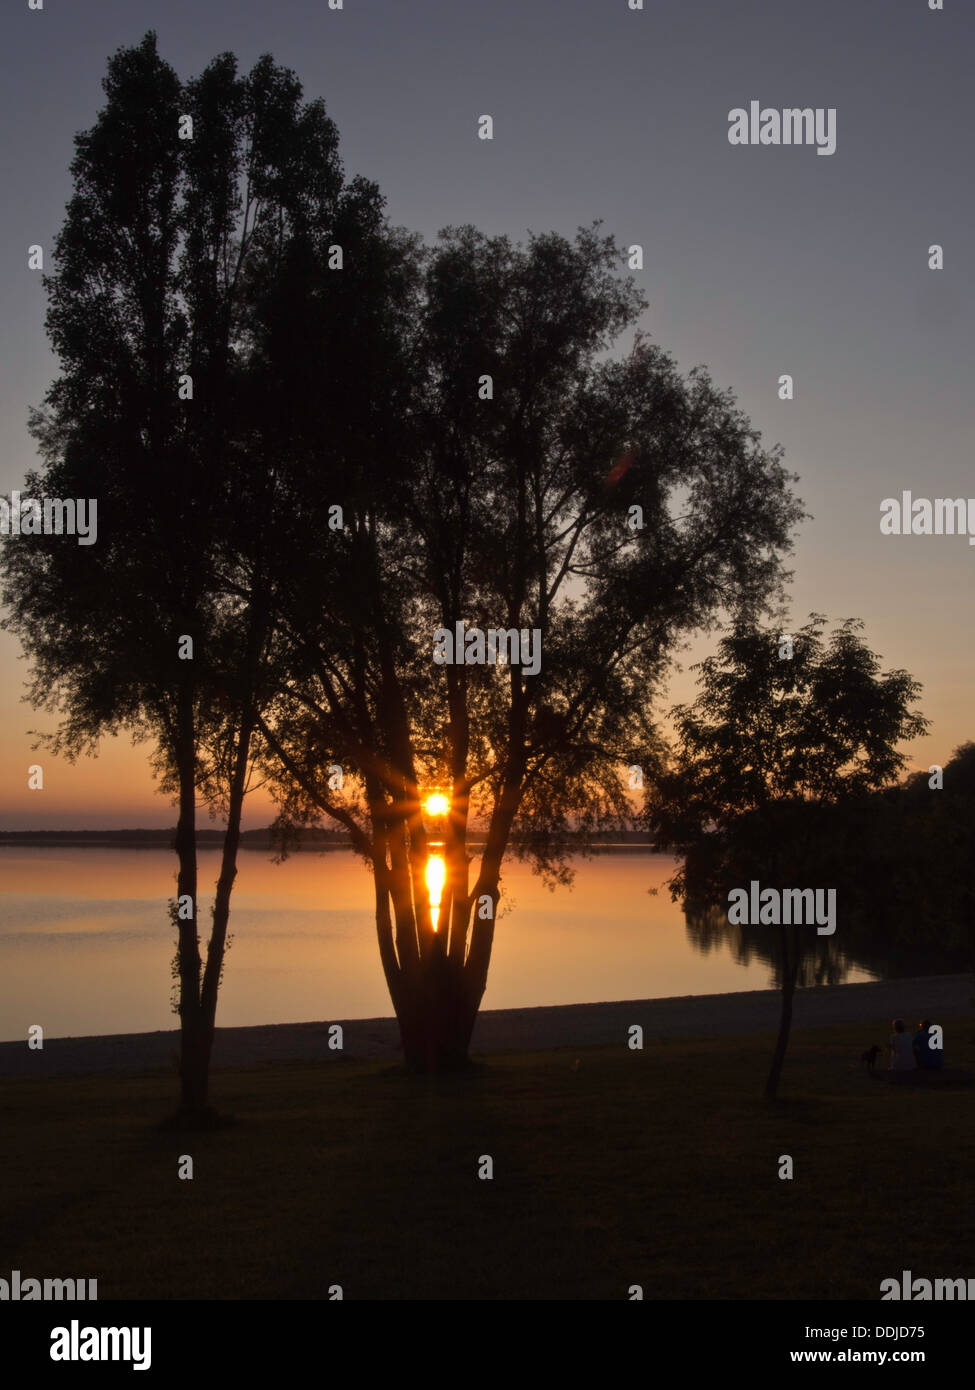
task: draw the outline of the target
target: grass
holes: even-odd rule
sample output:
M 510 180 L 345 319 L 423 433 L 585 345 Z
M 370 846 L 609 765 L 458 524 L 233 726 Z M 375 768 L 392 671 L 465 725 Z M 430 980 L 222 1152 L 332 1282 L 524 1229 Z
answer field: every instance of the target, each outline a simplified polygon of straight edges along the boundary
M 97 1277 L 99 1298 L 326 1298 L 330 1284 L 341 1284 L 347 1299 L 624 1299 L 635 1282 L 649 1299 L 878 1299 L 880 1280 L 907 1268 L 927 1277 L 969 1277 L 975 1236 L 970 1177 L 975 1163 L 975 1088 L 920 1091 L 870 1081 L 855 1060 L 878 1023 L 795 1032 L 786 1061 L 782 1102 L 771 1108 L 760 1099 L 773 1039 L 750 1037 L 683 1042 L 647 1038 L 643 1052 L 617 1048 L 496 1055 L 468 1077 L 415 1078 L 387 1065 L 340 1061 L 215 1072 L 212 1101 L 239 1120 L 233 1128 L 189 1136 L 162 1132 L 156 1125 L 176 1101 L 173 1075 L 0 1083 L 3 1183 L 0 1192 L 0 1277 Z M 975 1029 L 970 1018 L 944 1021 L 950 1065 L 975 1067 Z M 477 1180 L 478 1158 L 493 1157 L 494 1180 Z M 193 1157 L 193 1181 L 176 1177 L 181 1154 Z M 777 1177 L 782 1154 L 793 1158 L 794 1180 Z

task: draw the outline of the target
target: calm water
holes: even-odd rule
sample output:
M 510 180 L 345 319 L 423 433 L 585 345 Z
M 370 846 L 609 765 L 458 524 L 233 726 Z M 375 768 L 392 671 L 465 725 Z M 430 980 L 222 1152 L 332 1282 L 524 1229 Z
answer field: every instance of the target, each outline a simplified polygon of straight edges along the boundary
M 40 1023 L 51 1037 L 170 1029 L 178 1024 L 170 1006 L 174 942 L 165 902 L 175 894 L 175 858 L 165 849 L 0 848 L 0 1040 L 25 1038 L 28 1025 Z M 687 940 L 684 917 L 665 892 L 648 894 L 672 873 L 675 861 L 665 856 L 625 853 L 577 860 L 575 889 L 549 892 L 524 864 L 510 863 L 503 882 L 508 911 L 499 918 L 484 1008 L 502 1008 L 760 989 L 771 984 L 765 964 L 738 965 L 723 942 L 703 956 Z M 392 1011 L 378 955 L 369 875 L 352 853 L 300 854 L 278 866 L 264 850 L 241 853 L 230 923 L 232 937 L 218 1009 L 218 1025 L 233 1026 L 391 1015 Z M 212 890 L 218 873 L 217 850 L 200 853 L 200 889 Z M 208 926 L 211 891 L 203 899 L 200 922 Z M 850 981 L 872 978 L 854 969 Z

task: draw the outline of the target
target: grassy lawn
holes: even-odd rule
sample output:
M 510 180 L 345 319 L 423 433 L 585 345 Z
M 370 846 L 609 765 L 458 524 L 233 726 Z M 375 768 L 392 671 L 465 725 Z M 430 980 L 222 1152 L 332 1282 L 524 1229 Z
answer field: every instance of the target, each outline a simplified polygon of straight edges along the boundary
M 644 1052 L 616 1048 L 494 1056 L 468 1078 L 418 1079 L 381 1064 L 280 1065 L 214 1073 L 212 1101 L 239 1121 L 232 1129 L 188 1136 L 161 1132 L 154 1123 L 175 1106 L 173 1075 L 0 1083 L 3 1182 L 0 1191 L 0 1276 L 97 1277 L 99 1298 L 322 1298 L 336 1282 L 348 1298 L 626 1298 L 629 1285 L 642 1283 L 645 1298 L 878 1298 L 880 1280 L 907 1268 L 927 1277 L 975 1277 L 975 1088 L 915 1091 L 869 1080 L 855 1060 L 871 1037 L 886 1038 L 887 1024 L 796 1031 L 785 1067 L 782 1103 L 771 1109 L 760 1099 L 773 1039 L 646 1040 Z M 975 1024 L 969 1019 L 943 1020 L 950 1064 L 975 1068 Z M 494 1180 L 477 1180 L 481 1154 L 494 1158 Z M 193 1181 L 176 1177 L 181 1153 L 194 1159 Z M 794 1159 L 794 1180 L 777 1177 L 781 1153 Z

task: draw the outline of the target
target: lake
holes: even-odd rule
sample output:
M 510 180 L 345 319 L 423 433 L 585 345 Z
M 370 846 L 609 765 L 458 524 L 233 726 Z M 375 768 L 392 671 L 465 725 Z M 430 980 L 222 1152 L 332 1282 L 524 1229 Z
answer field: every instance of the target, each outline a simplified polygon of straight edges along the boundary
M 0 847 L 0 1040 L 25 1039 L 29 1025 L 41 1024 L 48 1037 L 165 1030 L 178 1026 L 171 1008 L 171 964 L 176 948 L 165 902 L 175 895 L 175 856 L 166 849 L 11 847 Z M 683 915 L 662 886 L 676 866 L 671 856 L 625 851 L 576 860 L 576 886 L 550 893 L 523 863 L 509 862 L 502 885 L 507 901 L 498 922 L 484 1008 L 504 1008 L 755 990 L 772 984 L 769 967 L 758 960 L 741 966 L 723 941 L 704 954 L 689 942 Z M 232 936 L 218 1008 L 218 1025 L 233 1026 L 387 1016 L 392 1012 L 379 959 L 369 874 L 352 852 L 302 853 L 276 865 L 266 850 L 242 851 L 229 926 Z M 202 923 L 208 932 L 219 851 L 202 850 L 199 855 Z M 850 969 L 848 982 L 876 978 L 863 970 Z

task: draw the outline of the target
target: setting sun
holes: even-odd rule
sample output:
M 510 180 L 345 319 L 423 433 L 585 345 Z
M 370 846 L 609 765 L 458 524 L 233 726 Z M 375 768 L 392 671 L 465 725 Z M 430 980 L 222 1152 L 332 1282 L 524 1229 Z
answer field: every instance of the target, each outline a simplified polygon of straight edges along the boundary
M 430 795 L 425 802 L 425 810 L 427 814 L 433 817 L 438 817 L 446 815 L 449 809 L 449 799 L 442 793 L 437 792 Z

